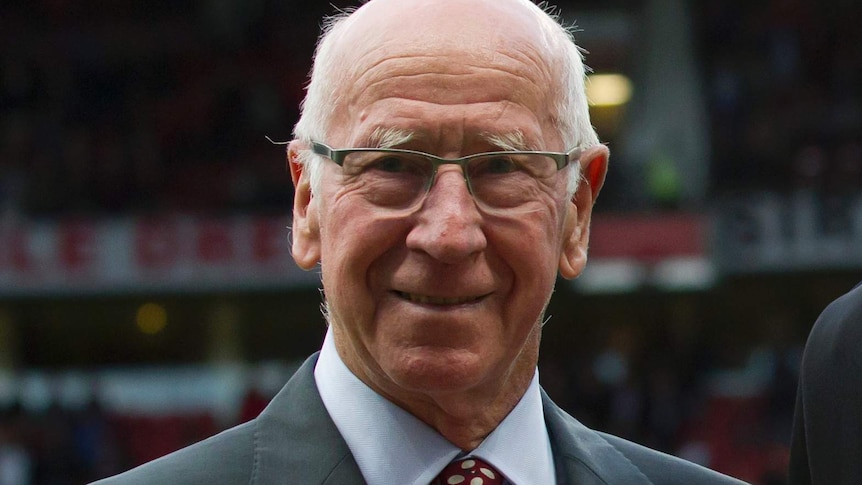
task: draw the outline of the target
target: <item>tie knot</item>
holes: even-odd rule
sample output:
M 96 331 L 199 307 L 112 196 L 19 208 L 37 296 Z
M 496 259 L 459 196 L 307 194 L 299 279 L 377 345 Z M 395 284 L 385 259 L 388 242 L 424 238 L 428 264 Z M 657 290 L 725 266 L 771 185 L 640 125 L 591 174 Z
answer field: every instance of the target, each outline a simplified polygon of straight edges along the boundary
M 463 459 L 454 461 L 445 467 L 432 484 L 433 485 L 502 485 L 503 481 L 502 477 L 498 471 L 485 462 L 476 458 L 470 457 Z

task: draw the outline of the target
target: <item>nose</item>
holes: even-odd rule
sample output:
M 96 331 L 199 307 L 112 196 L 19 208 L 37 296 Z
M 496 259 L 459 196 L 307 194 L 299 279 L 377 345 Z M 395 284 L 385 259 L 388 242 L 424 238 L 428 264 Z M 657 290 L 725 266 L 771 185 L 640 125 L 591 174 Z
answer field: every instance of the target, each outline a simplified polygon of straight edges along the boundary
M 481 226 L 482 218 L 472 197 L 468 190 L 463 174 L 459 167 L 441 167 L 433 184 L 420 209 L 417 222 L 406 238 L 408 249 L 422 251 L 435 259 L 448 264 L 454 264 L 465 260 L 485 249 L 487 242 Z

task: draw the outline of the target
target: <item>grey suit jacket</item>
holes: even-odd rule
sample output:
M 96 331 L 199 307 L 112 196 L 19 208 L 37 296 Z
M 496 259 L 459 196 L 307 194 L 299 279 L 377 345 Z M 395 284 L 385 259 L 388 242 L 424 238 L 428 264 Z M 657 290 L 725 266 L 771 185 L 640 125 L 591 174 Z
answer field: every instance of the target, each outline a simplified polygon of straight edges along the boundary
M 306 361 L 258 418 L 120 475 L 97 482 L 101 485 L 144 484 L 200 485 L 205 484 L 296 484 L 359 485 L 365 483 L 350 451 L 327 412 L 320 398 L 312 371 L 318 358 L 316 353 Z M 612 484 L 666 484 L 670 485 L 715 484 L 737 484 L 741 482 L 682 460 L 609 435 L 590 430 L 556 406 L 543 391 L 542 395 L 545 418 L 552 444 L 559 483 L 577 485 Z

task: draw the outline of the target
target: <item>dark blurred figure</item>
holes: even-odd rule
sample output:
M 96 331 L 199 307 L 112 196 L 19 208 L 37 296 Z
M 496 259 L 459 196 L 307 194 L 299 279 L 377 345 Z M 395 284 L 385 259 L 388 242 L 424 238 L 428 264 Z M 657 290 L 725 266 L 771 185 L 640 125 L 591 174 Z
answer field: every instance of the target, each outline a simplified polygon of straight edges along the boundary
M 852 291 L 830 304 L 817 320 L 807 342 L 803 358 L 795 414 L 789 471 L 790 485 L 854 485 L 862 483 L 862 393 L 862 324 L 862 285 L 857 285 Z

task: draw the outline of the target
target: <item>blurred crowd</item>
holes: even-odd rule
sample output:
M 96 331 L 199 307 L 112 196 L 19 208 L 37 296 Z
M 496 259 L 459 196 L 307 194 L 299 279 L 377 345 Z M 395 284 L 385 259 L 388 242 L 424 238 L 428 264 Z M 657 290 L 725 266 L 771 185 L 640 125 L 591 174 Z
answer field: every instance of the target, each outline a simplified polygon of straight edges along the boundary
M 712 179 L 716 191 L 763 189 L 785 192 L 800 189 L 831 193 L 859 192 L 862 187 L 862 58 L 857 50 L 862 41 L 862 4 L 851 0 L 839 0 L 819 3 L 802 0 L 775 0 L 756 2 L 722 0 L 697 3 L 695 30 L 699 38 L 709 92 L 713 152 Z
M 294 123 L 321 13 L 297 2 L 255 2 L 183 1 L 157 4 L 123 1 L 105 4 L 61 1 L 5 2 L 0 19 L 0 104 L 3 108 L 0 124 L 0 207 L 37 217 L 70 214 L 113 214 L 171 210 L 219 212 L 250 209 L 286 211 L 292 196 L 281 149 L 270 145 L 263 137 L 287 138 Z
M 791 426 L 802 347 L 799 320 L 804 320 L 800 306 L 767 304 L 769 289 L 757 297 L 765 301 L 762 311 L 739 319 L 716 308 L 717 295 L 702 299 L 684 296 L 643 306 L 634 299 L 613 321 L 594 322 L 589 315 L 573 321 L 553 320 L 546 328 L 540 363 L 542 385 L 555 400 L 583 423 L 704 465 L 758 485 L 785 484 Z M 608 295 L 605 304 L 615 299 Z M 595 325 L 585 324 L 584 317 Z M 748 303 L 734 302 L 743 307 Z
M 26 410 L 20 403 L 0 408 L 0 485 L 80 485 L 124 471 L 134 466 L 154 459 L 210 436 L 223 429 L 255 417 L 269 399 L 255 390 L 249 390 L 231 422 L 222 422 L 209 412 L 121 413 L 106 410 L 96 398 L 83 406 L 65 406 L 54 400 L 44 409 Z

